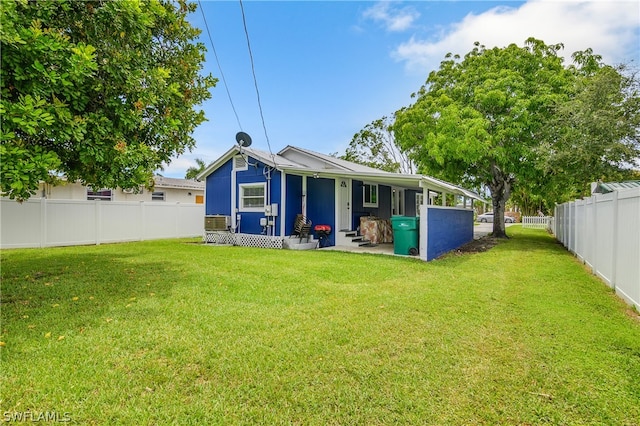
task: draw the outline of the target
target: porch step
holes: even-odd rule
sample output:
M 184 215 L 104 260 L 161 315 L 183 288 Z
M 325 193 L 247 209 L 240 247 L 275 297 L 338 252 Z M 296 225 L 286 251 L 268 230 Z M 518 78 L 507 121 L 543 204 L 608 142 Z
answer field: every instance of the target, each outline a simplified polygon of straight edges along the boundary
M 361 247 L 372 247 L 378 245 L 376 244 L 371 243 L 371 241 L 367 240 L 363 240 L 363 241 L 358 243 L 358 246 Z
M 353 238 L 352 239 L 351 241 L 361 247 L 364 246 L 369 246 L 371 245 L 371 241 L 367 239 L 362 236 L 357 236 Z
M 358 247 L 366 246 L 371 246 L 371 241 L 360 235 L 358 235 L 358 230 L 339 230 L 340 237 L 339 238 L 340 244 L 347 245 L 360 246 Z

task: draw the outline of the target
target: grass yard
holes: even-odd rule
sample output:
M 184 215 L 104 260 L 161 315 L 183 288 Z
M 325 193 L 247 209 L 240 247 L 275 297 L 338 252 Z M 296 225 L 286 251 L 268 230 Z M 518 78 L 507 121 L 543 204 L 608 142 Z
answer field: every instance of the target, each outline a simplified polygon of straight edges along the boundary
M 414 259 L 324 251 L 305 252 L 205 246 L 189 241 L 165 241 L 78 247 L 2 251 L 0 410 L 3 420 L 30 411 L 32 416 L 54 413 L 79 424 L 316 424 L 555 424 L 640 425 L 640 322 L 637 315 L 545 232 L 509 227 L 512 238 L 481 254 L 451 255 L 428 264 Z

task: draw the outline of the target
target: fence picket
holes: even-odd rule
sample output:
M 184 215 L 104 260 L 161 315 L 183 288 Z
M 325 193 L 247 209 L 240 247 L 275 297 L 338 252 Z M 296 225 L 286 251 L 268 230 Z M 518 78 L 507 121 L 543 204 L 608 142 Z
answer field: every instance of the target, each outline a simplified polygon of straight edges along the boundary
M 51 200 L 42 198 L 28 200 L 22 203 L 7 199 L 1 199 L 0 231 L 0 248 L 30 248 L 107 243 L 181 237 L 201 236 L 203 232 L 204 204 L 186 204 L 166 202 L 125 202 L 70 200 Z
M 522 227 L 532 229 L 548 229 L 550 226 L 551 216 L 522 216 Z
M 592 268 L 593 273 L 614 289 L 626 302 L 640 309 L 640 188 L 633 188 L 602 195 L 598 194 L 584 199 L 557 205 L 555 209 L 555 227 L 554 234 L 558 240 L 578 258 Z

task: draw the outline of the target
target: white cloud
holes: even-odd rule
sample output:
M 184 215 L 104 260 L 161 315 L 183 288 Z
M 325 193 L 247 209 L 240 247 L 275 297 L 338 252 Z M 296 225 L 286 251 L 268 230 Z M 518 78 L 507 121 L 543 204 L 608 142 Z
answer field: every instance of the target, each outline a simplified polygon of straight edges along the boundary
M 634 60 L 637 64 L 640 57 L 639 33 L 640 25 L 640 3 L 633 1 L 566 1 L 532 0 L 517 8 L 500 6 L 478 15 L 469 14 L 462 21 L 452 24 L 430 40 L 423 40 L 416 36 L 398 46 L 392 55 L 399 61 L 405 61 L 409 69 L 423 71 L 437 68 L 444 55 L 449 52 L 463 56 L 473 48 L 473 43 L 477 41 L 489 48 L 506 46 L 512 43 L 520 45 L 529 37 L 536 37 L 548 44 L 563 43 L 565 48 L 562 53 L 568 61 L 573 52 L 591 47 L 596 54 L 601 55 L 606 63 L 613 64 Z
M 374 21 L 383 24 L 387 31 L 394 32 L 400 32 L 409 29 L 413 24 L 415 20 L 419 18 L 420 14 L 413 9 L 408 7 L 400 8 L 393 8 L 389 2 L 384 1 L 377 3 L 363 12 L 363 17 Z
M 163 164 L 164 170 L 158 170 L 157 173 L 165 177 L 184 178 L 186 174 L 187 169 L 191 167 L 197 167 L 196 158 L 202 159 L 207 165 L 214 161 L 223 154 L 225 150 L 197 149 L 197 153 L 194 149 L 194 152 L 184 154 L 178 157 L 174 157 L 169 165 Z

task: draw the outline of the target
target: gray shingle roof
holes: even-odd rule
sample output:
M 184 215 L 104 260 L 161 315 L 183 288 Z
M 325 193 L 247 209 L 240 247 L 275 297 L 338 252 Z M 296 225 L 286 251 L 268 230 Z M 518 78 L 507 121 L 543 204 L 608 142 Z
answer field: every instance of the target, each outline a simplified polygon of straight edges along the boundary
M 199 190 L 205 190 L 205 183 L 187 179 L 172 178 L 160 176 L 155 176 L 154 179 L 155 187 L 162 188 L 190 189 Z
M 381 174 L 390 173 L 385 171 L 349 161 L 328 155 L 316 152 L 305 148 L 295 147 L 289 145 L 279 152 L 279 154 L 285 155 L 288 150 L 295 150 L 321 160 L 329 164 L 335 169 L 340 170 L 363 173 L 374 173 Z
M 203 179 L 223 164 L 241 151 L 243 155 L 251 157 L 258 161 L 289 173 L 298 173 L 323 177 L 332 176 L 330 177 L 342 176 L 410 188 L 429 188 L 436 191 L 443 191 L 484 201 L 482 197 L 474 192 L 453 184 L 427 176 L 421 175 L 394 173 L 384 171 L 298 147 L 288 146 L 276 154 L 249 147 L 240 148 L 236 145 L 207 167 L 197 178 Z

